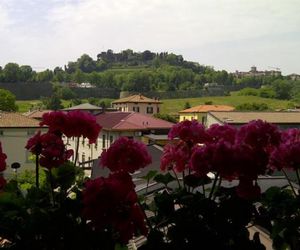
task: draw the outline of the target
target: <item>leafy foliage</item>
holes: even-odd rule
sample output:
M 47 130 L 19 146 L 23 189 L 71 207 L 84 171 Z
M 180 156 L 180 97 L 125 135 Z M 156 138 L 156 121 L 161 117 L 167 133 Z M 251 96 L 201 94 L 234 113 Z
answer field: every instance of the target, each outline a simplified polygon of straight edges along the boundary
M 10 91 L 2 89 L 0 89 L 0 110 L 5 111 L 15 111 L 19 108 L 18 107 L 15 102 L 16 101 L 15 97 Z

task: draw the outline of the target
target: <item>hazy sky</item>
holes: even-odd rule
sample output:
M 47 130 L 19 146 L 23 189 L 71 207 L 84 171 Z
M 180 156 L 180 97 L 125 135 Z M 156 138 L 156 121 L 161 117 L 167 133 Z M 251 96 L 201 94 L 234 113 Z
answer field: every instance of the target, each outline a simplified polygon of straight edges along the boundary
M 300 0 L 0 0 L 0 65 L 4 66 L 7 62 L 16 62 L 21 65 L 26 64 L 31 65 L 35 70 L 52 69 L 56 66 L 62 66 L 69 61 L 74 61 L 85 52 L 95 59 L 99 52 L 111 49 L 117 52 L 130 48 L 136 51 L 143 51 L 147 49 L 155 52 L 166 51 L 182 55 L 186 59 L 213 66 L 217 69 L 224 69 L 230 71 L 241 70 L 248 71 L 253 64 L 260 69 L 280 68 L 284 74 L 296 73 L 300 74 Z

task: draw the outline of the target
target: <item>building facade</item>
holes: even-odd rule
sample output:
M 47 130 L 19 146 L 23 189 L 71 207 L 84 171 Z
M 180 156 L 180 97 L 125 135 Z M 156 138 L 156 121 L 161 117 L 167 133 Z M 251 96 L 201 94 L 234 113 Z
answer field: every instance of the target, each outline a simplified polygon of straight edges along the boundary
M 20 171 L 27 169 L 33 169 L 34 163 L 32 159 L 31 154 L 25 147 L 29 138 L 32 137 L 39 129 L 43 132 L 47 131 L 47 128 L 39 126 L 39 121 L 36 120 L 17 113 L 9 112 L 4 112 L 0 111 L 0 139 L 2 146 L 3 152 L 8 156 L 6 161 L 7 165 L 6 175 L 12 175 L 12 170 L 10 167 L 12 163 L 17 162 L 21 165 Z
M 274 124 L 283 129 L 294 128 L 300 128 L 300 112 L 209 112 L 207 115 L 207 121 L 206 126 L 209 127 L 214 124 L 221 124 L 219 125 L 228 124 L 234 126 L 239 127 L 251 121 L 256 120 L 262 120 Z
M 179 112 L 179 120 L 180 122 L 186 120 L 196 120 L 201 123 L 204 124 L 206 123 L 206 117 L 208 112 L 213 111 L 233 111 L 234 109 L 234 107 L 225 105 L 199 105 L 194 107 L 180 111 Z
M 160 113 L 160 106 L 162 102 L 156 99 L 151 99 L 140 94 L 138 95 L 133 95 L 128 97 L 122 98 L 112 102 L 112 107 L 115 108 L 120 111 L 125 112 L 135 112 L 147 115 L 153 115 L 157 113 Z

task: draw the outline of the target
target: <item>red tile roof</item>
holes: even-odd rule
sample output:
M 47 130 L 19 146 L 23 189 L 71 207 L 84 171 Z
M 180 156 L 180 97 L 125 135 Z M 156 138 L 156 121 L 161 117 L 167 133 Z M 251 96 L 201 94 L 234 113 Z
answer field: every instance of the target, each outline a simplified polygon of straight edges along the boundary
M 43 114 L 53 111 L 51 110 L 35 110 L 25 113 L 22 114 L 26 116 L 27 116 L 27 117 L 36 119 L 41 120 L 43 115 Z
M 5 112 L 1 111 L 0 114 L 0 128 L 21 128 L 25 127 L 28 128 L 30 127 L 34 128 L 39 127 L 39 121 L 35 119 L 27 117 L 21 114 L 12 112 Z
M 194 107 L 180 111 L 178 112 L 181 113 L 197 113 L 213 111 L 233 111 L 235 108 L 231 106 L 225 105 L 199 105 Z
M 122 103 L 155 103 L 159 104 L 162 103 L 161 101 L 149 98 L 139 94 L 135 95 L 134 95 L 127 97 L 116 100 L 112 102 L 113 104 Z
M 97 121 L 104 129 L 109 130 L 137 130 L 158 129 L 170 129 L 174 124 L 166 121 L 149 116 L 138 113 L 132 112 L 106 112 L 108 113 L 103 113 L 96 116 Z

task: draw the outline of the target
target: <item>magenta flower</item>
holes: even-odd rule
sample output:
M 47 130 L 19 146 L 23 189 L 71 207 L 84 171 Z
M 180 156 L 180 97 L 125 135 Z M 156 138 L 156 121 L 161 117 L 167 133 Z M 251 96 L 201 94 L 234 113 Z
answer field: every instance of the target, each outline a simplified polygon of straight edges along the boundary
M 300 130 L 298 129 L 292 128 L 294 129 L 289 129 L 281 133 L 281 143 L 272 153 L 270 157 L 269 163 L 269 167 L 273 170 L 278 169 L 276 170 L 281 170 L 285 168 L 287 169 L 291 169 L 296 170 L 300 168 L 300 161 L 299 157 L 300 153 Z
M 114 172 L 119 171 L 123 171 L 132 173 L 141 168 L 143 168 L 150 164 L 152 161 L 150 154 L 148 152 L 145 144 L 141 142 L 135 141 L 126 137 L 121 137 L 112 144 L 108 150 L 104 150 L 101 155 L 101 159 L 100 161 L 102 166 L 108 168 Z
M 193 144 L 206 142 L 208 139 L 208 135 L 206 134 L 204 126 L 201 124 L 196 120 L 188 121 L 190 120 L 186 120 L 181 122 L 174 125 L 171 129 L 168 135 L 168 138 L 171 139 L 178 138 L 188 143 L 193 143 Z
M 101 127 L 96 121 L 96 118 L 91 114 L 86 112 L 76 111 L 72 111 L 67 113 L 59 111 L 53 111 L 55 112 L 50 112 L 43 115 L 43 119 L 40 125 L 46 125 L 49 127 L 49 131 L 55 133 L 62 133 L 69 137 L 78 137 L 82 136 L 89 139 L 89 143 L 95 143 L 98 137 Z
M 204 146 L 200 146 L 194 149 L 192 156 L 191 163 L 192 168 L 198 175 L 203 176 L 210 172 L 215 172 L 219 173 L 221 177 L 228 180 L 234 180 L 237 176 L 237 164 L 238 164 L 237 160 L 236 149 L 235 145 L 233 145 L 225 141 L 221 140 L 219 142 L 213 143 L 208 144 Z
M 29 139 L 25 148 L 31 152 L 40 156 L 39 162 L 41 166 L 48 168 L 57 167 L 61 165 L 67 161 L 73 154 L 73 150 L 66 150 L 64 143 L 60 136 L 50 132 L 41 135 L 40 131 L 33 136 L 33 137 Z
M 6 154 L 3 153 L 2 148 L 1 141 L 0 143 L 0 172 L 4 171 L 6 168 L 6 158 L 7 158 Z
M 223 140 L 228 142 L 232 144 L 234 144 L 237 132 L 237 130 L 235 127 L 225 124 L 226 125 L 213 124 L 208 130 L 207 128 L 207 133 L 210 138 L 211 143 L 212 142 L 216 142 L 220 140 Z
M 254 120 L 256 121 L 252 121 L 247 124 L 242 126 L 238 132 L 237 135 L 237 143 L 240 144 L 247 144 L 251 146 L 251 147 L 262 148 L 266 148 L 279 145 L 281 137 L 280 133 L 277 127 L 276 126 L 261 120 Z
M 108 227 L 112 227 L 115 231 L 119 233 L 121 241 L 126 244 L 133 237 L 135 233 L 139 232 L 145 235 L 147 234 L 147 229 L 145 223 L 145 218 L 137 202 L 138 200 L 131 177 L 128 173 L 123 171 L 110 174 L 108 178 L 101 177 L 94 180 L 90 180 L 86 183 L 86 187 L 83 192 L 83 217 L 88 220 L 91 220 L 92 226 L 98 229 L 103 230 Z
M 191 154 L 190 149 L 184 142 L 180 142 L 176 144 L 167 144 L 164 148 L 163 154 L 161 158 L 161 160 L 160 169 L 163 171 L 170 170 L 172 169 L 178 172 L 181 172 L 188 168 L 189 168 L 189 163 Z

